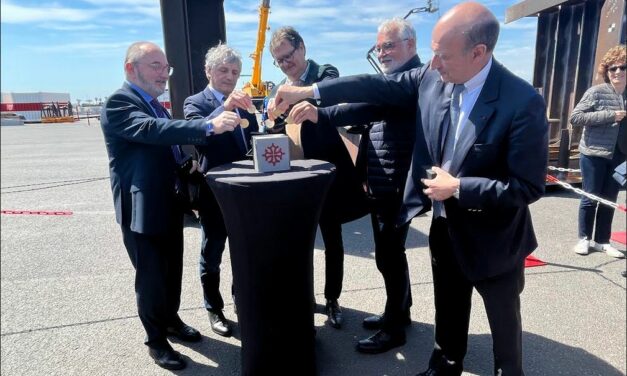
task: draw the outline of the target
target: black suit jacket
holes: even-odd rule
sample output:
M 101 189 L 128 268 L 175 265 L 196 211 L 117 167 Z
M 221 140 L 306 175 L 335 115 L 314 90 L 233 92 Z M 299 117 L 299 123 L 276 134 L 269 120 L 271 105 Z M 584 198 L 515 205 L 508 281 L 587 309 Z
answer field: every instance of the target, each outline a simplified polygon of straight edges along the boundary
M 121 88 L 109 97 L 101 113 L 101 125 L 108 154 L 111 184 L 117 222 L 135 232 L 154 235 L 165 232 L 179 209 L 175 194 L 176 166 L 171 145 L 188 144 L 202 144 L 206 142 L 206 122 L 202 120 L 188 121 L 154 117 L 150 104 L 146 103 L 141 96 L 126 83 Z
M 321 222 L 330 221 L 345 223 L 361 217 L 367 214 L 367 207 L 365 193 L 362 187 L 358 173 L 342 140 L 334 127 L 321 127 L 307 121 L 302 123 L 301 130 L 301 140 L 304 157 L 308 159 L 316 159 L 331 162 L 336 166 L 336 176 L 327 195 L 320 219 Z M 310 85 L 314 83 L 335 79 L 339 76 L 338 70 L 330 64 L 319 65 L 309 58 L 310 67 L 303 85 Z M 285 79 L 274 88 L 270 97 L 274 97 L 279 87 L 285 83 Z
M 196 149 L 199 155 L 199 163 L 202 171 L 206 172 L 212 168 L 217 166 L 246 158 L 246 151 L 242 150 L 239 145 L 236 137 L 242 138 L 240 128 L 236 128 L 233 132 L 228 132 L 210 137 L 206 144 L 197 146 Z M 215 109 L 221 106 L 220 102 L 211 91 L 208 87 L 202 91 L 187 98 L 184 102 L 184 115 L 186 119 L 203 119 L 210 115 Z M 238 110 L 240 116 L 249 121 L 249 126 L 244 129 L 245 142 L 249 150 L 251 147 L 251 132 L 258 132 L 258 125 L 255 116 L 244 110 Z
M 461 179 L 460 199 L 451 198 L 444 201 L 454 251 L 464 274 L 471 280 L 481 280 L 514 269 L 537 245 L 528 205 L 541 197 L 544 192 L 548 150 L 548 129 L 543 98 L 527 83 L 510 72 L 494 60 L 486 81 L 458 141 L 449 173 Z M 430 205 L 423 194 L 420 179 L 425 177 L 424 166 L 432 162 L 439 166 L 441 158 L 441 127 L 446 120 L 453 85 L 444 83 L 437 72 L 426 66 L 419 70 L 413 70 L 385 77 L 376 75 L 352 76 L 318 84 L 323 105 L 341 102 L 370 102 L 386 105 L 401 105 L 415 110 L 420 119 L 431 161 L 426 161 L 424 154 L 415 149 L 406 187 L 404 204 L 406 208 L 401 221 L 407 221 Z

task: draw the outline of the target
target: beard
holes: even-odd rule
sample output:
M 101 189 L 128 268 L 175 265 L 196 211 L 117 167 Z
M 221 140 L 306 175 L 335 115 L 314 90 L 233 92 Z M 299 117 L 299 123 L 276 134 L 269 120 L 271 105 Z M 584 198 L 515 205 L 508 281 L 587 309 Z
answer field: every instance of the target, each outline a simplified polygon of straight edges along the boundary
M 165 92 L 165 88 L 163 88 L 159 85 L 146 79 L 141 72 L 137 71 L 137 79 L 139 84 L 142 89 L 155 98 L 156 98 Z

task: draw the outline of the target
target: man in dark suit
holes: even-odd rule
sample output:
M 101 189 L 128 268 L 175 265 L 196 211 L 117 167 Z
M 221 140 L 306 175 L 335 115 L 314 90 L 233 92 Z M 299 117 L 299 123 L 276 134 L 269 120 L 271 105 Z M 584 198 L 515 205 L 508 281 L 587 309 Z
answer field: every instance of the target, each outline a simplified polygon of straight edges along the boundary
M 178 315 L 181 291 L 183 244 L 183 211 L 177 193 L 189 171 L 176 175 L 183 156 L 179 144 L 203 144 L 210 138 L 227 131 L 232 131 L 239 122 L 239 117 L 232 112 L 210 121 L 204 120 L 183 121 L 170 119 L 169 115 L 156 98 L 164 92 L 171 69 L 163 52 L 157 45 L 149 42 L 136 42 L 128 48 L 124 65 L 126 81 L 121 88 L 109 97 L 101 113 L 101 125 L 109 158 L 110 175 L 116 218 L 121 227 L 124 243 L 136 273 L 135 278 L 135 289 L 139 316 L 146 332 L 145 344 L 149 347 L 149 354 L 159 366 L 169 369 L 183 369 L 187 364 L 179 353 L 173 350 L 166 336 L 175 336 L 184 341 L 198 341 L 202 338 L 198 331 L 184 323 Z
M 369 123 L 367 131 L 362 136 L 360 149 L 365 145 L 363 158 L 366 172 L 366 183 L 370 204 L 371 218 L 375 247 L 376 264 L 384 279 L 387 298 L 383 315 L 370 316 L 364 319 L 363 326 L 368 329 L 379 329 L 374 335 L 358 342 L 356 350 L 366 353 L 380 353 L 404 344 L 406 340 L 405 327 L 411 323 L 410 312 L 412 301 L 408 266 L 405 250 L 405 244 L 410 222 L 397 226 L 397 220 L 403 197 L 403 191 L 411 162 L 416 130 L 416 114 L 401 107 L 391 108 L 367 104 L 346 104 L 318 109 L 306 101 L 296 104 L 290 114 L 294 122 L 299 123 L 308 120 L 321 126 L 343 126 Z M 375 49 L 384 74 L 389 74 L 406 71 L 422 66 L 416 51 L 416 33 L 410 22 L 400 17 L 384 21 L 379 27 Z M 417 149 L 426 153 L 423 137 L 419 137 L 421 144 Z
M 241 91 L 233 91 L 241 73 L 241 55 L 228 46 L 221 44 L 209 49 L 205 57 L 205 71 L 209 85 L 202 91 L 187 98 L 184 103 L 184 114 L 186 119 L 211 119 L 226 111 L 236 111 L 239 116 L 248 120 L 249 126 L 245 128 L 238 126 L 234 131 L 210 138 L 205 145 L 196 146 L 201 172 L 205 172 L 217 166 L 246 158 L 246 154 L 250 148 L 251 132 L 258 132 L 258 126 L 254 115 L 237 108 L 252 103 L 249 96 Z M 231 326 L 223 314 L 224 302 L 219 289 L 220 283 L 220 266 L 227 235 L 221 211 L 206 181 L 200 183 L 198 200 L 200 221 L 202 229 L 202 239 L 200 257 L 200 276 L 204 297 L 204 304 L 207 309 L 212 330 L 218 335 L 229 337 L 232 333 Z
M 319 222 L 320 230 L 325 246 L 325 309 L 330 325 L 335 328 L 340 328 L 343 321 L 342 313 L 338 300 L 342 290 L 344 253 L 341 224 L 354 220 L 366 214 L 365 196 L 358 179 L 357 172 L 348 152 L 336 129 L 329 127 L 317 127 L 309 122 L 300 126 L 300 137 L 304 158 L 324 160 L 336 165 L 336 175 L 325 201 Z M 296 86 L 309 85 L 339 77 L 339 71 L 330 64 L 319 65 L 313 60 L 305 58 L 306 49 L 303 39 L 294 28 L 288 26 L 277 29 L 273 34 L 269 45 L 275 64 L 288 76 L 275 87 L 270 95 L 270 102 L 280 86 Z
M 544 191 L 548 150 L 547 125 L 544 100 L 530 85 L 507 70 L 492 58 L 499 30 L 498 20 L 483 6 L 472 1 L 454 7 L 437 22 L 432 35 L 433 59 L 428 67 L 388 77 L 368 76 L 347 77 L 336 82 L 319 83 L 316 88 L 293 88 L 278 92 L 275 102 L 280 111 L 303 97 L 318 95 L 323 104 L 350 101 L 371 102 L 386 105 L 399 104 L 416 111 L 420 118 L 436 177 L 427 180 L 424 166 L 429 163 L 420 152 L 414 152 L 411 172 L 405 191 L 404 210 L 400 222 L 407 221 L 430 206 L 424 194 L 434 201 L 434 216 L 429 236 L 435 296 L 435 346 L 427 370 L 419 375 L 461 375 L 466 348 L 473 287 L 482 296 L 492 332 L 495 375 L 522 375 L 522 333 L 519 296 L 524 286 L 524 260 L 537 246 L 528 205 L 541 197 Z

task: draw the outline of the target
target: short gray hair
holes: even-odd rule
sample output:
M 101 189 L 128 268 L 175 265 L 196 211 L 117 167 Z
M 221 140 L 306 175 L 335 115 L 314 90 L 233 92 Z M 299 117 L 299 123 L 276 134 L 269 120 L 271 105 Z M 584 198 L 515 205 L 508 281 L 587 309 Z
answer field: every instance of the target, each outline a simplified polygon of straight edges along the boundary
M 139 41 L 135 42 L 128 47 L 125 58 L 125 63 L 135 63 L 139 61 L 148 51 L 147 47 L 155 47 L 159 49 L 161 48 L 155 44 L 151 42 L 145 41 Z
M 296 50 L 302 43 L 304 47 L 304 40 L 299 33 L 291 26 L 285 26 L 276 30 L 272 35 L 271 40 L 269 46 L 271 54 L 274 49 L 280 45 L 283 40 L 288 41 Z
M 500 28 L 498 20 L 490 13 L 489 15 L 485 15 L 469 25 L 467 25 L 465 29 L 461 30 L 465 38 L 465 49 L 468 51 L 477 45 L 482 44 L 486 45 L 487 51 L 490 52 L 494 50 L 498 39 Z
M 217 46 L 210 48 L 207 52 L 205 56 L 205 71 L 207 72 L 221 64 L 231 64 L 235 63 L 239 65 L 240 69 L 242 65 L 241 56 L 237 51 L 230 47 L 224 44 L 218 44 Z
M 413 26 L 410 22 L 403 18 L 398 17 L 394 17 L 394 18 L 386 20 L 381 23 L 378 28 L 378 33 L 397 31 L 399 39 L 410 39 L 414 41 L 414 47 L 416 43 L 416 32 Z

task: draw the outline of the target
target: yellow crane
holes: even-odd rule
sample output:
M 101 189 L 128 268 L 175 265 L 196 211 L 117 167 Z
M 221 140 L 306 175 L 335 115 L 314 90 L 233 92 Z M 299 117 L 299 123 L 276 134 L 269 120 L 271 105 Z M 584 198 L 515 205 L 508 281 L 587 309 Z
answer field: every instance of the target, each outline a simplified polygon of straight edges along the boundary
M 244 84 L 243 90 L 250 95 L 255 103 L 262 101 L 269 93 L 267 82 L 262 82 L 261 75 L 262 57 L 265 41 L 270 5 L 270 0 L 262 0 L 259 9 L 259 24 L 255 51 L 249 56 L 253 59 L 252 74 L 250 81 Z

